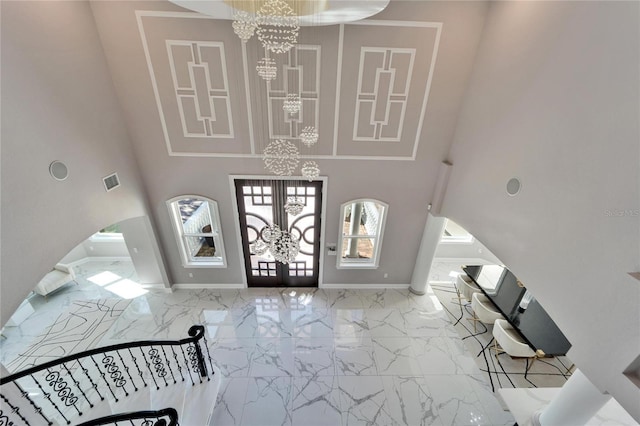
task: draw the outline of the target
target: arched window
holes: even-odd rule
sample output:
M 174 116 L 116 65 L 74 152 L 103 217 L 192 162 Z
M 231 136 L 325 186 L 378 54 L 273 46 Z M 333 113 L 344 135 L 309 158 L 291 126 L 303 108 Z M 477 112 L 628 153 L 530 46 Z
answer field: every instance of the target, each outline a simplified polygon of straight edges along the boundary
M 340 236 L 338 246 L 338 253 L 337 268 L 378 268 L 379 259 L 388 205 L 380 201 L 371 199 L 357 199 L 342 204 L 341 209 Z
M 220 222 L 218 209 L 216 201 L 199 196 L 191 195 L 183 195 L 167 201 L 183 265 L 187 267 L 226 267 L 226 260 L 222 235 L 220 228 Z

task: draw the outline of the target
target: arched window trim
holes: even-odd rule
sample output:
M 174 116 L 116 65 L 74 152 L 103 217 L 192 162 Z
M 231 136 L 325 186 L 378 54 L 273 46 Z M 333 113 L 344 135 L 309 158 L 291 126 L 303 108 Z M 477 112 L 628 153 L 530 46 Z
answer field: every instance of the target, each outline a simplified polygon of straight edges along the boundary
M 379 262 L 389 205 L 382 201 L 371 198 L 360 198 L 347 201 L 341 204 L 339 225 L 340 227 L 337 248 L 337 262 L 336 267 L 339 269 L 377 269 L 379 266 Z M 375 237 L 374 252 L 371 259 L 343 259 L 342 255 L 344 248 L 344 242 L 346 238 L 353 238 L 349 236 L 345 236 L 343 229 L 346 209 L 352 204 L 362 202 L 370 202 L 378 204 L 383 207 L 382 217 L 378 224 L 377 233 Z
M 188 268 L 226 268 L 227 265 L 218 207 L 218 203 L 214 200 L 200 195 L 188 194 L 184 194 L 172 198 L 166 201 L 166 202 L 175 236 L 183 267 Z M 207 202 L 208 209 L 211 220 L 211 232 L 202 232 L 185 235 L 181 216 L 178 204 L 176 202 L 183 199 L 198 199 Z M 196 237 L 213 238 L 216 251 L 215 256 L 203 258 L 202 260 L 196 259 L 188 252 L 186 241 L 186 237 Z

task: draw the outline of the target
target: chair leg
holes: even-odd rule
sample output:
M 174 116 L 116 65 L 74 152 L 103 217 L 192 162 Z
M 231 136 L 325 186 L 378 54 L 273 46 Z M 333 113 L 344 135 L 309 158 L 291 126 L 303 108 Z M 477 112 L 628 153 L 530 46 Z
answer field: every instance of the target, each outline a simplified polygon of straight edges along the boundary
M 470 318 L 467 319 L 472 322 L 474 327 L 474 334 L 477 333 L 477 323 L 479 320 L 474 314 L 474 317 Z
M 575 365 L 576 364 L 572 364 L 567 370 L 565 374 L 570 374 L 574 373 L 571 371 L 574 369 Z
M 537 359 L 545 357 L 546 355 L 543 350 L 538 349 L 533 357 L 531 357 L 532 360 L 530 364 L 527 369 L 527 373 L 529 371 Z

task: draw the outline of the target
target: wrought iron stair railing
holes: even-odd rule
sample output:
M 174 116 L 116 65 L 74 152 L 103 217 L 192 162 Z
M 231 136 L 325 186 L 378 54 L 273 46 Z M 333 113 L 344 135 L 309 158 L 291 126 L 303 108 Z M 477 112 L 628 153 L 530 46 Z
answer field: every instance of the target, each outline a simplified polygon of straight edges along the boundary
M 175 341 L 138 341 L 96 348 L 68 356 L 26 369 L 0 379 L 0 425 L 9 424 L 31 426 L 77 423 L 110 414 L 120 401 L 133 402 L 139 390 L 152 391 L 180 383 L 194 385 L 209 381 L 215 373 L 203 325 L 194 325 L 187 331 L 190 337 Z M 135 409 L 146 409 L 150 407 L 142 406 Z
M 178 426 L 178 413 L 173 407 L 155 411 L 142 411 L 118 414 L 104 417 L 86 422 L 77 426 L 102 426 L 113 425 L 118 426 L 118 422 L 123 422 L 128 426 Z

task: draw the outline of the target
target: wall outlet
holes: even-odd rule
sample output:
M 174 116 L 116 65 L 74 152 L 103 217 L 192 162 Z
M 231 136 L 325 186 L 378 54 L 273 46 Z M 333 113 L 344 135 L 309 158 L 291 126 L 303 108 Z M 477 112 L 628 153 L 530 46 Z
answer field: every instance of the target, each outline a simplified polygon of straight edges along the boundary
M 190 278 L 193 278 L 193 273 L 189 272 L 188 275 Z
M 138 249 L 137 248 L 133 248 L 134 253 L 138 253 Z
M 384 278 L 388 278 L 389 273 L 388 275 L 388 273 L 384 273 Z
M 327 255 L 332 256 L 336 256 L 337 254 L 336 244 L 328 244 L 326 245 L 327 251 Z

